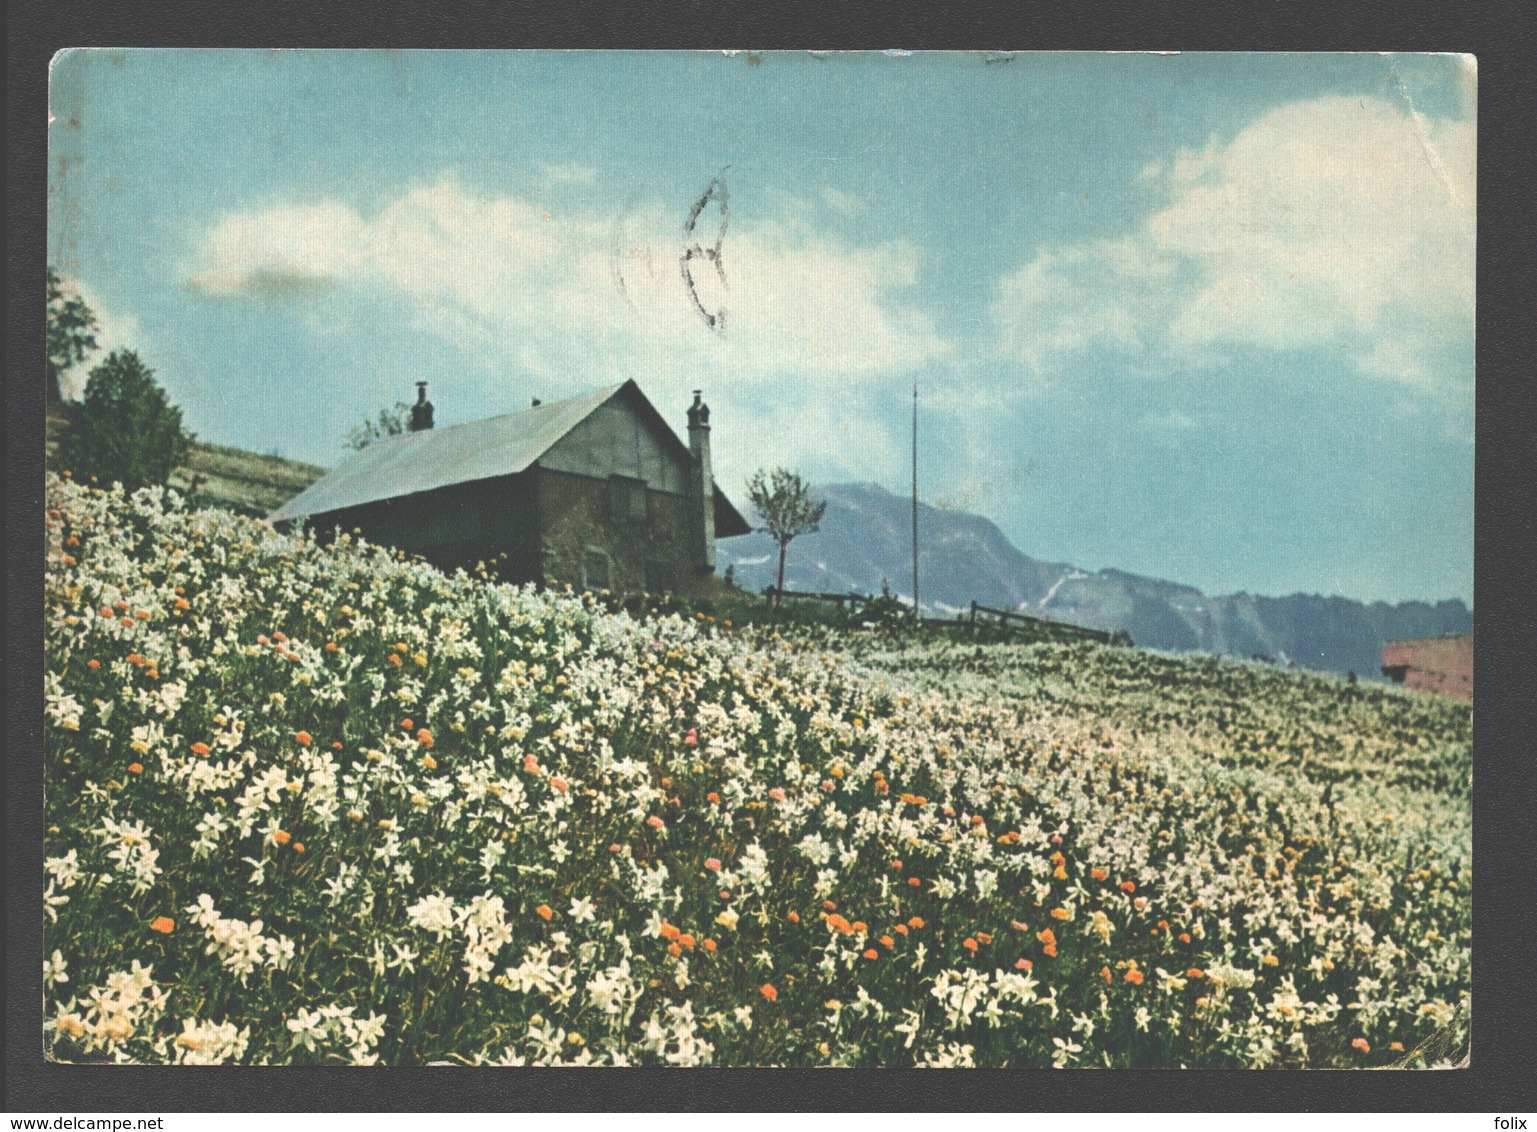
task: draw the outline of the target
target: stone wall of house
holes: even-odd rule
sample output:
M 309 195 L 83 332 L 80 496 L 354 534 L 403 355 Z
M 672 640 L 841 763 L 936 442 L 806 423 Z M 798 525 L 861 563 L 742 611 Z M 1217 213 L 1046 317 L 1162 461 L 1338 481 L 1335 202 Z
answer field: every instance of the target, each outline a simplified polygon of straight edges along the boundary
M 1473 635 L 1466 635 L 1385 643 L 1382 653 L 1383 674 L 1413 689 L 1428 691 L 1471 702 L 1473 698 Z
M 618 592 L 687 592 L 703 584 L 706 577 L 694 568 L 690 551 L 687 497 L 650 488 L 642 480 L 614 477 L 607 480 L 543 469 L 538 472 L 538 506 L 542 524 L 540 566 L 546 584 Z

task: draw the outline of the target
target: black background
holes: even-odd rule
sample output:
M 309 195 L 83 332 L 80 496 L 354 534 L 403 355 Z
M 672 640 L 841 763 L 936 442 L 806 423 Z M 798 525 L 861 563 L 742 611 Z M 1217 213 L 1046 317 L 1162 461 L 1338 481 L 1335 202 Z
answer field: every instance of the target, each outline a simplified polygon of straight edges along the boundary
M 1533 253 L 1534 17 L 1519 4 L 1219 4 L 1083 3 L 1042 11 L 1004 3 L 777 7 L 730 11 L 705 3 L 540 4 L 366 2 L 56 2 L 13 0 L 8 13 L 7 203 L 8 361 L 5 388 L 7 491 L 6 777 L 7 877 L 6 1110 L 14 1112 L 665 1110 L 669 1111 L 1397 1111 L 1532 1112 L 1537 1106 L 1537 1058 L 1533 1058 L 1537 821 L 1533 573 L 1537 452 L 1532 335 L 1537 326 Z M 1376 50 L 1468 52 L 1478 56 L 1477 558 L 1475 620 L 1479 690 L 1475 747 L 1474 1024 L 1472 1068 L 1435 1073 L 1207 1071 L 880 1071 L 252 1068 L 65 1066 L 44 1063 L 41 1046 L 41 825 L 43 329 L 47 63 L 56 49 L 81 46 L 126 47 L 544 48 L 1148 50 Z

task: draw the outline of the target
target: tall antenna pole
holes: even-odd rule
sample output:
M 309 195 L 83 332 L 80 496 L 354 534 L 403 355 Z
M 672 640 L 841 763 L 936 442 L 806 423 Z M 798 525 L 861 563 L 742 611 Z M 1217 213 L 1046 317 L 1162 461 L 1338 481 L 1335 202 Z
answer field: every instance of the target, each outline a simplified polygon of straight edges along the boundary
M 915 625 L 919 619 L 918 503 L 918 475 L 917 471 L 918 451 L 917 425 L 918 421 L 918 388 L 915 376 L 913 387 L 912 422 L 912 563 L 913 613 Z

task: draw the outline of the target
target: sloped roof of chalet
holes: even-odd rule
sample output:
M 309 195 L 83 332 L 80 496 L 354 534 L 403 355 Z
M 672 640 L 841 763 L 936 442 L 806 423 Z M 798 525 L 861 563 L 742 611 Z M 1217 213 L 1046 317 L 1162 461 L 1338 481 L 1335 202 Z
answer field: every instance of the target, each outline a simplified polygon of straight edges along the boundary
M 625 390 L 633 391 L 635 403 L 686 460 L 693 456 L 632 380 L 571 398 L 480 421 L 401 434 L 369 445 L 344 461 L 270 515 L 269 522 L 278 523 L 339 511 L 369 503 L 427 492 L 454 485 L 515 474 L 526 470 L 588 416 Z M 714 499 L 718 528 L 741 527 L 737 530 L 718 530 L 722 537 L 748 532 L 750 527 L 716 485 Z

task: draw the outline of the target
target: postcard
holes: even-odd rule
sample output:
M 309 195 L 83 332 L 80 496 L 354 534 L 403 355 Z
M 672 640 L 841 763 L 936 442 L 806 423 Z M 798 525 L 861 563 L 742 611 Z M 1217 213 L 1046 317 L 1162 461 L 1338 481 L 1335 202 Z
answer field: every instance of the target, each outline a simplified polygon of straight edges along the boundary
M 1476 61 L 1452 54 L 78 50 L 55 58 L 49 88 L 43 1041 L 54 1062 L 208 1065 L 1178 1068 L 1445 1068 L 1468 1064 L 1470 1023 Z

